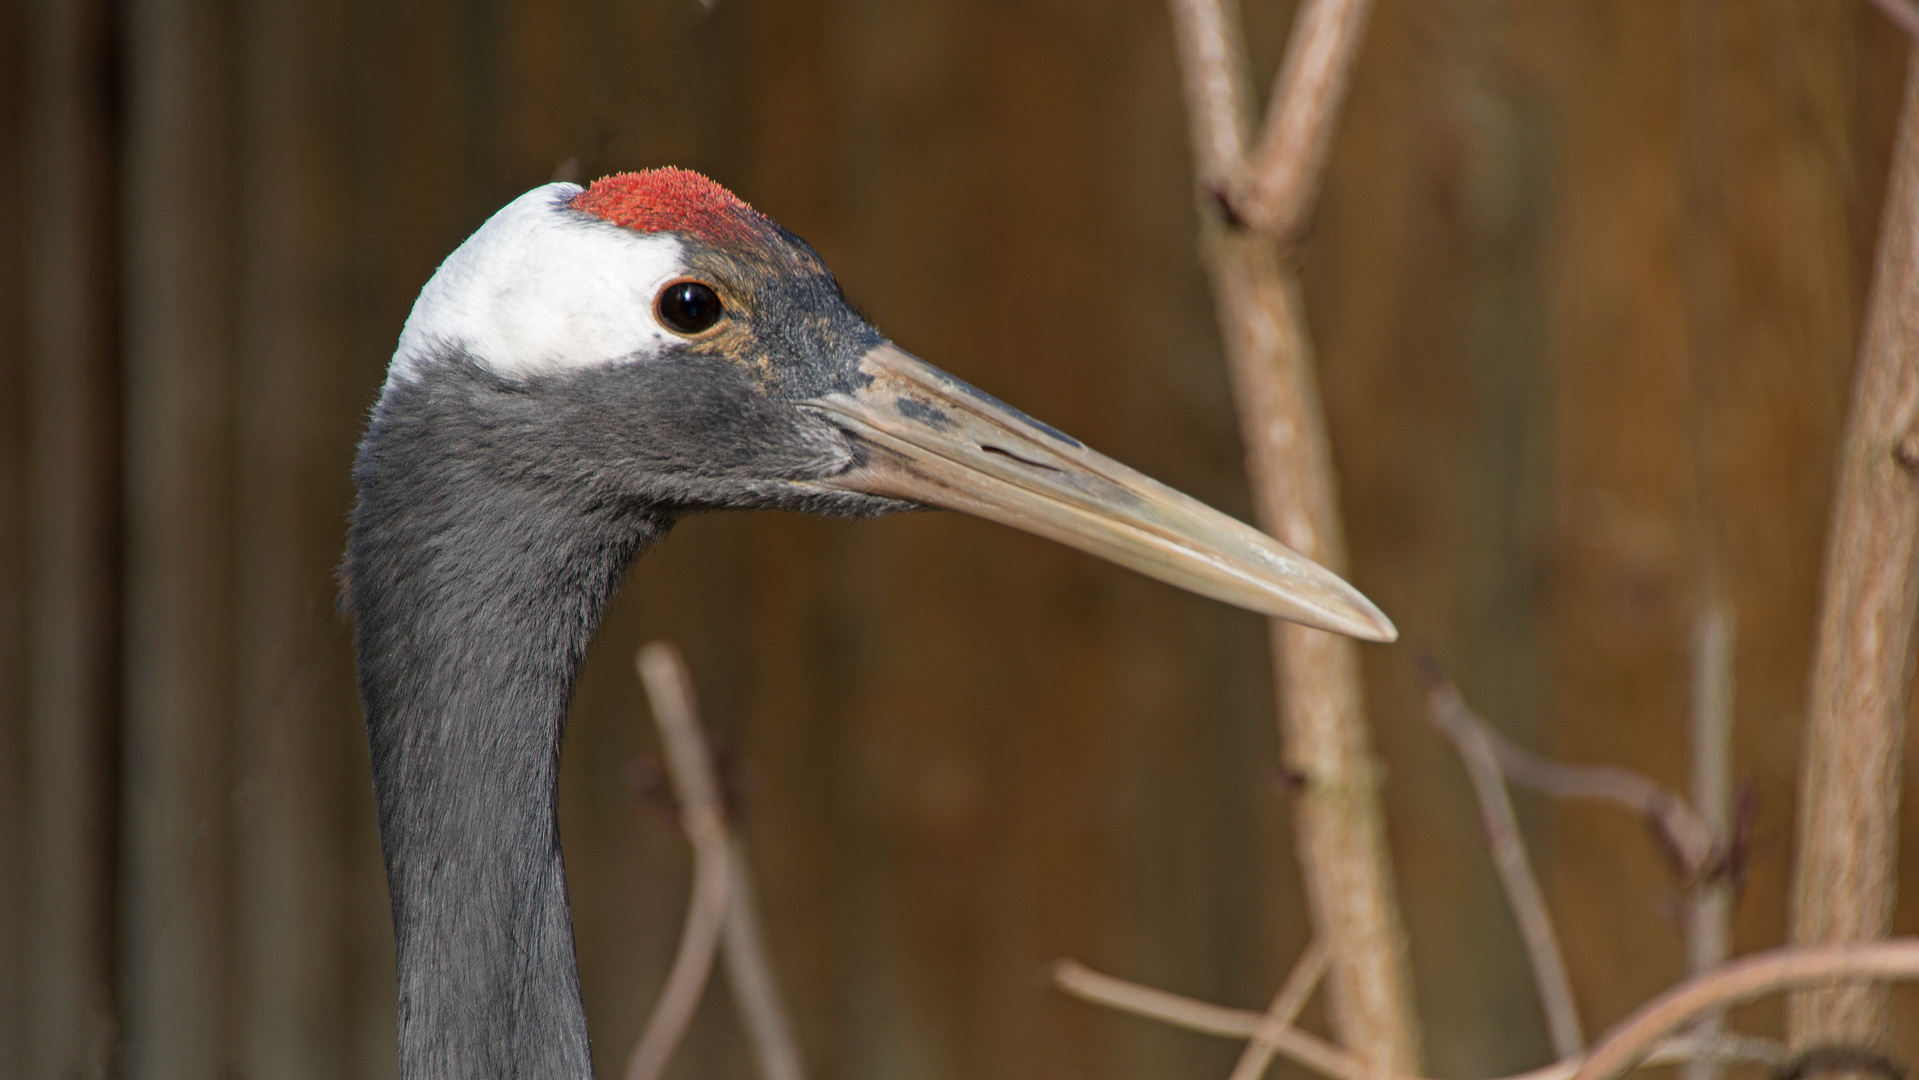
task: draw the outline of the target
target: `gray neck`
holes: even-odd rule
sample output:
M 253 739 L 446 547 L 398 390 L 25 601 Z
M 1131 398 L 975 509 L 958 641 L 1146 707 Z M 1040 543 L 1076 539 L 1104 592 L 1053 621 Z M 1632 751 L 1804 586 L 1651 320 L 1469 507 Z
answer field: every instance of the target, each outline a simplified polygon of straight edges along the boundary
M 352 611 L 398 953 L 400 1065 L 405 1080 L 525 1077 L 576 1080 L 592 1075 L 557 827 L 556 792 L 560 738 L 579 660 L 620 577 L 637 550 L 665 530 L 665 519 L 634 507 L 557 498 L 489 475 L 484 467 L 420 470 L 405 463 L 444 460 L 453 447 L 421 445 L 447 437 L 445 418 L 411 416 L 388 395 L 362 448 L 355 475 L 360 487 L 345 575 L 347 604 Z

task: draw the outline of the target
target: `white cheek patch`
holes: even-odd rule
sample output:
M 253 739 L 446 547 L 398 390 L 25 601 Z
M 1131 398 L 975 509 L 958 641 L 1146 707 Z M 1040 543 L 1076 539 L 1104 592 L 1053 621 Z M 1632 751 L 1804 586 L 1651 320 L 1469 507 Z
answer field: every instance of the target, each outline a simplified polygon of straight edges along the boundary
M 669 235 L 640 233 L 581 218 L 565 206 L 580 190 L 576 185 L 557 183 L 530 190 L 496 213 L 445 260 L 421 292 L 406 323 L 389 370 L 389 381 L 414 378 L 419 364 L 436 353 L 455 346 L 502 377 L 517 378 L 605 365 L 655 354 L 676 338 L 655 321 L 654 302 L 660 287 L 684 273 L 679 242 Z

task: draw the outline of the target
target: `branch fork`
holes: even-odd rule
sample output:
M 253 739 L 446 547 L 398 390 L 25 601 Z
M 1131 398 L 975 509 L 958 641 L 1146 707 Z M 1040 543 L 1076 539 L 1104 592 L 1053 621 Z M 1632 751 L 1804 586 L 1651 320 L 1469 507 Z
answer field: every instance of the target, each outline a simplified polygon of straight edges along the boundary
M 690 1021 L 706 983 L 716 952 L 724 945 L 733 996 L 751 1038 L 763 1080 L 804 1080 L 803 1064 L 780 1002 L 754 911 L 748 867 L 742 847 L 732 835 L 712 753 L 699 718 L 691 677 L 678 650 L 665 642 L 653 642 L 640 649 L 635 661 L 661 735 L 682 826 L 693 848 L 695 860 L 692 893 L 680 942 L 662 994 L 629 1058 L 624 1080 L 659 1080 Z
M 1303 237 L 1370 4 L 1368 0 L 1301 0 L 1259 144 L 1248 152 L 1253 123 L 1241 32 L 1220 0 L 1170 0 L 1202 218 L 1202 258 L 1211 286 L 1239 417 L 1259 523 L 1283 543 L 1338 573 L 1345 560 L 1342 525 L 1297 279 L 1279 248 Z M 1285 768 L 1307 781 L 1291 789 L 1298 850 L 1314 927 L 1329 952 L 1329 1013 L 1342 1042 L 1375 1057 L 1383 1067 L 1409 1071 L 1417 1067 L 1420 1040 L 1405 939 L 1393 882 L 1353 643 L 1319 632 L 1276 622 L 1271 629 Z

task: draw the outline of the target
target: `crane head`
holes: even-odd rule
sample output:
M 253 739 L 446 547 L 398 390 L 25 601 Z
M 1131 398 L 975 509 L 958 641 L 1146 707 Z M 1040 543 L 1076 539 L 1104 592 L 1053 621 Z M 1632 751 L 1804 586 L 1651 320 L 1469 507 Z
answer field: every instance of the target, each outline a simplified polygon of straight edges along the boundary
M 1134 471 L 896 347 L 854 310 L 814 249 L 710 180 L 685 170 L 662 169 L 603 178 L 587 188 L 555 183 L 529 191 L 493 216 L 440 266 L 411 312 L 393 362 L 382 407 L 409 399 L 458 399 L 467 468 L 495 469 L 514 483 L 548 485 L 586 503 L 646 505 L 669 515 L 719 507 L 769 507 L 857 517 L 922 506 L 956 509 L 1054 539 L 1183 588 L 1261 613 L 1368 640 L 1391 641 L 1397 634 L 1380 610 L 1338 576 L 1252 528 Z

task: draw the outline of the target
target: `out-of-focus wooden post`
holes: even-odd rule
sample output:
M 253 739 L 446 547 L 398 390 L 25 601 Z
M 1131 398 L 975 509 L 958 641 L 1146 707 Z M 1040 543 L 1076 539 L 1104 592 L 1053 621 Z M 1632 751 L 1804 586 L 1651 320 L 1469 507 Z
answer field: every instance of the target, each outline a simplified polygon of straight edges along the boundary
M 339 330 L 319 313 L 334 298 L 325 286 L 323 253 L 347 229 L 325 219 L 326 162 L 313 145 L 333 133 L 313 100 L 342 60 L 313 25 L 326 17 L 311 4 L 245 0 L 235 5 L 236 81 L 241 91 L 234 122 L 237 255 L 234 391 L 235 720 L 233 737 L 235 809 L 232 1017 L 235 1070 L 242 1076 L 314 1080 L 351 1074 L 345 1005 L 345 886 L 338 834 L 342 803 L 364 789 L 340 781 L 344 747 L 331 720 L 350 710 L 351 674 L 326 647 L 342 645 L 343 629 L 332 613 L 340 511 L 346 504 L 346 433 L 330 425 L 328 383 L 341 372 Z M 351 753 L 362 754 L 356 729 Z
M 124 773 L 123 1074 L 136 1080 L 204 1080 L 229 1072 L 229 1043 L 232 639 L 231 387 L 231 45 L 228 6 L 204 0 L 133 0 L 121 9 L 125 19 L 126 408 L 127 562 Z
M 120 695 L 121 475 L 119 225 L 116 101 L 101 74 L 111 69 L 119 53 L 113 4 L 46 0 L 31 7 L 31 114 L 25 165 L 28 190 L 59 195 L 36 198 L 24 238 L 32 266 L 28 313 L 31 423 L 32 620 L 29 685 L 26 954 L 28 991 L 23 1013 L 23 1076 L 105 1077 L 116 1035 L 115 783 Z
M 26 999 L 27 816 L 28 642 L 31 636 L 27 598 L 30 562 L 27 513 L 0 514 L 0 1075 L 25 1074 L 24 1013 Z M 24 507 L 30 498 L 27 389 L 29 378 L 24 320 L 26 280 L 25 259 L 17 256 L 24 227 L 26 116 L 29 106 L 25 5 L 0 6 L 0 461 L 0 506 Z

